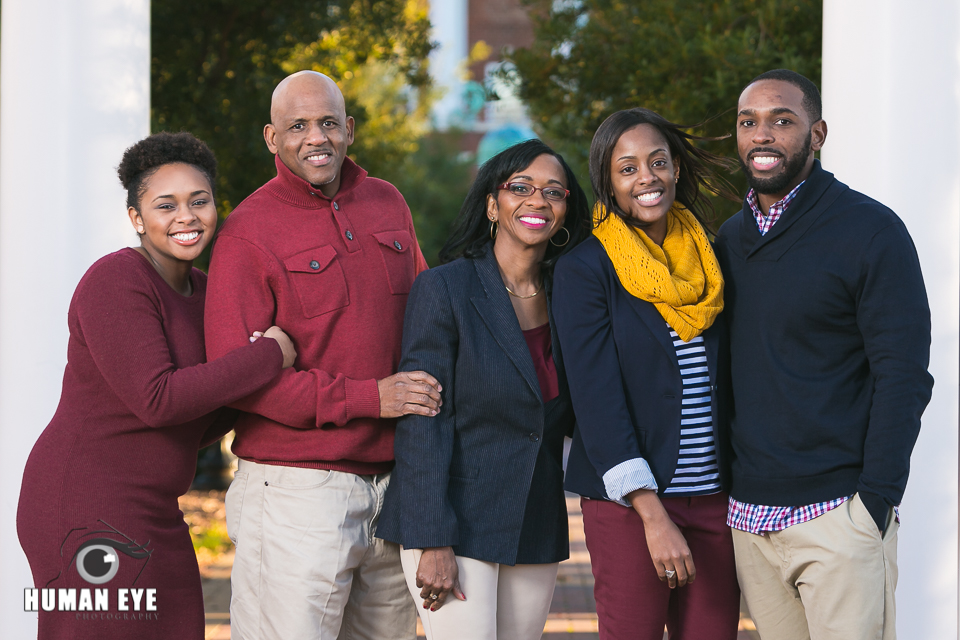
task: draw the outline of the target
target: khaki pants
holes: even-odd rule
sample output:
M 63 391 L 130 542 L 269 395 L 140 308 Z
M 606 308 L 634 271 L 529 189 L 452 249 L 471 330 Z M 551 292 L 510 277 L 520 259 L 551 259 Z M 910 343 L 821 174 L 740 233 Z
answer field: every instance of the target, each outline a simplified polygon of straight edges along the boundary
M 242 460 L 225 499 L 228 533 L 237 548 L 231 579 L 231 637 L 235 640 L 413 640 L 416 636 L 416 619 L 400 566 L 398 545 L 373 537 L 390 474 L 363 477 L 349 473 L 258 464 Z
M 763 640 L 896 640 L 894 595 L 897 579 L 896 545 L 898 525 L 891 509 L 886 529 L 882 538 L 873 519 L 856 494 L 841 506 L 810 521 L 776 532 L 766 532 L 763 536 L 735 530 L 733 536 L 739 582 L 751 615 Z
M 401 549 L 401 559 L 408 588 L 416 605 L 428 640 L 540 640 L 553 598 L 559 563 L 509 566 L 457 556 L 459 579 L 466 601 L 461 601 L 449 594 L 440 610 L 431 611 L 422 607 L 421 590 L 416 584 L 416 573 L 422 551 L 418 549 Z

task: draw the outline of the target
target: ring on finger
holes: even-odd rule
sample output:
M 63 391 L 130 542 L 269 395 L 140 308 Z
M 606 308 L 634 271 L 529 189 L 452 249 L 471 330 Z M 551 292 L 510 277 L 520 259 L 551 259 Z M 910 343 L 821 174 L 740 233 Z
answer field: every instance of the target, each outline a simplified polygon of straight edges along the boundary
M 429 596 L 431 600 L 436 600 L 438 599 L 438 595 L 434 594 L 432 594 Z
M 668 569 L 669 570 L 665 570 L 665 576 L 667 579 L 671 579 L 675 577 L 676 576 L 676 572 L 677 571 Z

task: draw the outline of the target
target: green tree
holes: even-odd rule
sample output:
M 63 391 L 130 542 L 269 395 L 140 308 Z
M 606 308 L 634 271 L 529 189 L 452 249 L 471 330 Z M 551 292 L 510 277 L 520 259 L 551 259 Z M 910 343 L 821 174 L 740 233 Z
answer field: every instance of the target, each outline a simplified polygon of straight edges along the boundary
M 719 116 L 694 132 L 703 135 L 720 136 L 734 132 L 736 102 L 744 84 L 756 75 L 772 68 L 791 68 L 819 83 L 821 62 L 822 0 L 526 0 L 535 24 L 535 41 L 530 47 L 516 50 L 509 56 L 516 69 L 509 75 L 529 108 L 535 127 L 571 161 L 580 176 L 586 177 L 588 150 L 594 131 L 605 118 L 617 110 L 640 106 L 649 108 L 674 121 L 691 125 Z M 734 138 L 703 146 L 710 150 L 736 158 Z M 735 208 L 725 201 L 715 204 L 721 218 L 731 214 Z M 739 189 L 745 185 L 739 174 L 731 180 Z
M 403 194 L 411 210 L 420 246 L 429 265 L 434 266 L 439 264 L 438 254 L 448 237 L 453 223 L 472 183 L 475 171 L 473 154 L 464 154 L 458 149 L 462 132 L 451 130 L 443 133 L 433 133 L 420 140 L 414 153 L 406 158 L 392 181 Z
M 395 166 L 416 149 L 415 141 L 422 135 L 430 98 L 426 60 L 432 46 L 428 37 L 429 24 L 426 0 L 301 0 L 293 4 L 266 0 L 153 0 L 152 5 L 152 130 L 189 130 L 209 144 L 217 156 L 221 168 L 217 186 L 221 213 L 226 214 L 250 193 L 276 174 L 260 133 L 268 118 L 272 88 L 286 75 L 303 67 L 326 71 L 344 86 L 350 113 L 357 118 L 357 145 L 350 150 L 363 167 L 375 169 L 393 162 Z

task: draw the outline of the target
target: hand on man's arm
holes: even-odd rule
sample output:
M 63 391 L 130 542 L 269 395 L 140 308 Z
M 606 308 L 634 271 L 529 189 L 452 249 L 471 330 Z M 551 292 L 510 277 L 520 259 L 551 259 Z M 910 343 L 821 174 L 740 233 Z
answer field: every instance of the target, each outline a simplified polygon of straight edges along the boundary
M 380 399 L 380 418 L 395 418 L 405 415 L 413 414 L 425 416 L 436 416 L 442 403 L 440 394 L 442 388 L 437 380 L 432 376 L 422 371 L 400 372 L 377 382 Z

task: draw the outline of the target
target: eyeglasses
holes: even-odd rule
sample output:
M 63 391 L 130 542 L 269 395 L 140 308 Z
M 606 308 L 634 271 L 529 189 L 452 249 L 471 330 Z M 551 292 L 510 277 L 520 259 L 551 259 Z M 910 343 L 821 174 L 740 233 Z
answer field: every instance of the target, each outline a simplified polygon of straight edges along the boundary
M 498 185 L 497 190 L 508 190 L 514 195 L 523 198 L 532 196 L 536 191 L 540 191 L 545 199 L 553 201 L 561 201 L 565 199 L 569 196 L 569 190 L 550 186 L 543 188 L 536 187 L 527 183 L 517 182 L 509 182 Z

